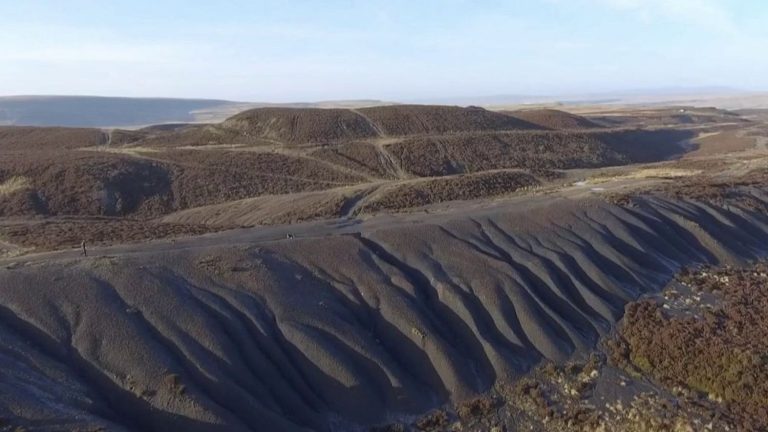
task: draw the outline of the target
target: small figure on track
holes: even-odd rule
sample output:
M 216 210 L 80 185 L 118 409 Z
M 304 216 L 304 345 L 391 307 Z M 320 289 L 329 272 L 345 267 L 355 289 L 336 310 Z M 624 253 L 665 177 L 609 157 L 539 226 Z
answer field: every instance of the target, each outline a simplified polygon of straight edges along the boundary
M 82 252 L 81 252 L 84 257 L 87 257 L 87 252 L 85 239 L 81 241 L 81 246 Z

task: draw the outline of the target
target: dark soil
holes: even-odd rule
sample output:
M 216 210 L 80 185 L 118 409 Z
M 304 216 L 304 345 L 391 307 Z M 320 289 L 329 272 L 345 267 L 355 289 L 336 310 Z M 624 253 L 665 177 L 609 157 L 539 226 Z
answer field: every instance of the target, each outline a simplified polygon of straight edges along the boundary
M 590 129 L 601 128 L 602 126 L 584 117 L 562 111 L 551 109 L 531 109 L 533 110 L 503 111 L 506 114 L 539 126 L 544 129 L 562 130 L 567 129 Z
M 231 151 L 185 151 L 173 150 L 155 156 L 165 161 L 174 168 L 173 187 L 173 195 L 178 209 L 220 203 L 268 194 L 284 194 L 305 191 L 319 190 L 360 183 L 366 181 L 365 177 L 335 170 L 327 165 L 311 159 L 294 157 L 276 153 L 266 153 Z
M 0 149 L 3 153 L 21 151 L 25 152 L 70 149 L 100 145 L 105 142 L 106 136 L 102 131 L 94 129 L 48 127 L 20 127 L 11 126 L 7 127 L 0 127 Z
M 362 207 L 361 212 L 366 213 L 373 213 L 385 210 L 399 210 L 448 201 L 476 199 L 501 195 L 513 192 L 521 189 L 535 186 L 539 184 L 538 180 L 532 175 L 522 172 L 493 172 L 464 175 L 450 178 L 429 180 L 404 184 L 388 191 L 370 200 Z
M 31 187 L 0 196 L 0 216 L 58 216 L 62 215 L 155 217 L 177 210 L 270 194 L 279 194 L 326 189 L 365 182 L 366 177 L 335 170 L 330 166 L 311 159 L 268 153 L 221 151 L 175 150 L 147 153 L 147 158 L 118 154 L 73 150 L 69 151 L 35 152 L 6 155 L 0 159 L 0 184 L 14 177 L 26 178 Z
M 33 248 L 39 251 L 63 249 L 79 247 L 83 240 L 88 245 L 108 245 L 120 243 L 131 243 L 173 237 L 188 236 L 204 234 L 213 231 L 222 231 L 222 227 L 213 228 L 202 225 L 195 225 L 160 223 L 129 220 L 47 221 L 25 224 L 0 226 L 0 235 L 4 240 L 25 248 Z
M 222 126 L 226 128 L 238 131 L 244 135 L 274 140 L 287 144 L 317 143 L 375 137 L 377 133 L 364 117 L 352 111 L 343 109 L 329 109 L 309 108 L 305 109 L 287 108 L 260 108 L 241 113 L 225 121 Z
M 427 105 L 395 105 L 360 109 L 359 112 L 366 116 L 386 136 L 399 136 L 437 134 L 446 134 L 464 132 L 517 130 L 524 130 L 539 129 L 539 127 L 521 119 L 497 112 L 491 111 L 476 107 L 431 106 Z
M 386 161 L 374 145 L 360 142 L 353 142 L 335 146 L 323 147 L 312 152 L 311 156 L 324 160 L 343 167 L 375 177 L 385 179 L 395 178 L 392 168 L 386 165 Z
M 162 214 L 172 208 L 170 191 L 172 175 L 167 166 L 156 162 L 133 158 L 74 151 L 65 153 L 42 155 L 38 158 L 15 159 L 5 160 L 0 163 L 0 183 L 14 177 L 23 177 L 31 184 L 30 188 L 0 196 L 0 216 L 39 215 L 93 215 L 122 216 L 132 214 L 155 215 Z
M 437 138 L 411 138 L 387 147 L 401 162 L 404 169 L 418 176 L 436 176 L 496 169 L 520 168 L 525 169 L 557 169 L 594 168 L 664 159 L 682 151 L 675 143 L 692 136 L 688 131 L 625 131 L 598 133 L 560 132 L 489 133 Z

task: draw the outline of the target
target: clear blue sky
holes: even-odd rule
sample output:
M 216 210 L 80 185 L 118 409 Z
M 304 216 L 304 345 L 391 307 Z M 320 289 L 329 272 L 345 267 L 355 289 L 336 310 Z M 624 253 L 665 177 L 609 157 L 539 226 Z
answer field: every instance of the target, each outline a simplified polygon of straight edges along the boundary
M 385 1 L 198 0 L 0 0 L 0 94 L 73 94 L 225 98 L 256 101 L 285 101 L 369 98 L 396 100 L 507 94 L 573 94 L 632 89 L 671 87 L 725 86 L 768 91 L 768 2 L 764 0 L 396 0 Z

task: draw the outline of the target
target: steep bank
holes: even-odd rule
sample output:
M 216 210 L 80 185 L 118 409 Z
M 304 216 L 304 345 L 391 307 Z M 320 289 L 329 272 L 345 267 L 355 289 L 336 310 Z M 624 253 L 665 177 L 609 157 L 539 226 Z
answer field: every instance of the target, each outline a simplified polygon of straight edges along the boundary
M 575 201 L 559 199 L 524 208 L 493 208 L 467 216 L 435 217 L 431 223 L 361 225 L 357 233 L 229 246 L 188 247 L 165 252 L 137 249 L 119 256 L 8 265 L 0 271 L 0 365 L 0 419 L 29 427 L 57 425 L 159 430 L 348 430 L 354 425 L 381 424 L 403 415 L 416 415 L 444 403 L 464 400 L 488 389 L 498 379 L 520 375 L 544 358 L 562 361 L 587 350 L 621 316 L 624 304 L 645 292 L 660 289 L 682 265 L 737 261 L 762 255 L 768 236 L 768 218 L 755 202 L 768 204 L 768 196 L 757 186 L 743 186 L 739 191 L 754 198 L 749 206 L 727 201 L 715 203 L 670 198 L 655 194 L 633 198 L 631 207 L 614 206 L 597 200 Z

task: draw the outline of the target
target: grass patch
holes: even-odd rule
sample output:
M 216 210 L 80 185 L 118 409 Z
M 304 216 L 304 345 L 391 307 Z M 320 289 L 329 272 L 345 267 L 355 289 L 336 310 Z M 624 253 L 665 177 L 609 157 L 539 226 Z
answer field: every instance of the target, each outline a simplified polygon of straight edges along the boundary
M 79 149 L 85 151 L 92 151 L 115 154 L 122 154 L 132 156 L 141 156 L 145 153 L 159 153 L 163 151 L 163 150 L 156 148 L 150 147 L 146 147 L 137 146 L 133 147 L 90 147 Z
M 28 177 L 18 176 L 13 176 L 8 179 L 2 183 L 0 183 L 0 196 L 6 196 L 19 191 L 31 188 L 31 182 Z
M 694 176 L 702 173 L 703 171 L 699 169 L 667 168 L 660 167 L 658 168 L 646 168 L 637 170 L 623 174 L 611 174 L 610 172 L 600 173 L 588 179 L 586 183 L 593 184 L 603 183 L 614 180 L 638 180 L 651 178 L 668 179 L 674 179 Z

